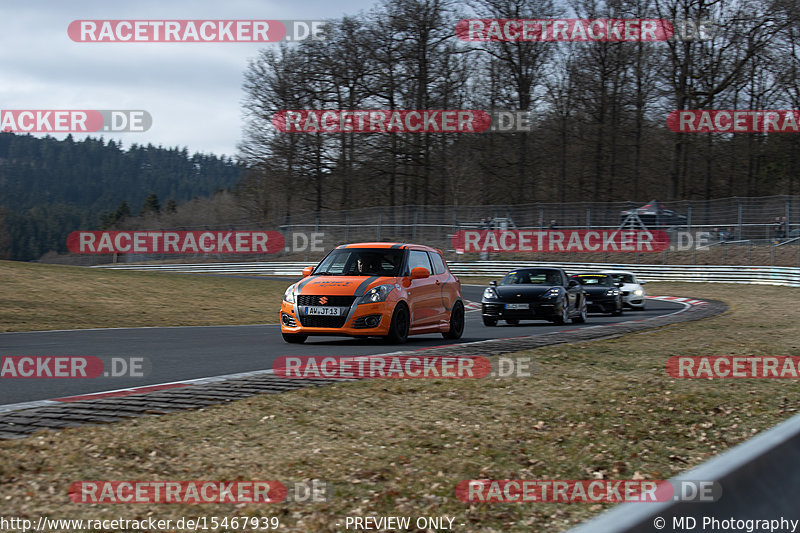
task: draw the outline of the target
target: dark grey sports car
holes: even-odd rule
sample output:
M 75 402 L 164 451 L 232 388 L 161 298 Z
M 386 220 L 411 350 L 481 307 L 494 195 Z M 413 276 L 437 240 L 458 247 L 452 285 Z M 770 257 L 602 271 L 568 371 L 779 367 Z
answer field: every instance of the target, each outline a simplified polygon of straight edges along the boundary
M 589 310 L 604 313 L 609 313 L 615 316 L 622 315 L 624 302 L 622 291 L 620 288 L 623 284 L 609 274 L 591 273 L 580 273 L 572 276 L 572 279 L 577 280 L 581 284 L 586 295 Z
M 482 300 L 482 317 L 485 326 L 496 326 L 500 319 L 511 325 L 516 325 L 521 320 L 549 320 L 558 324 L 566 324 L 571 320 L 577 323 L 585 323 L 587 310 L 585 296 L 580 284 L 575 280 L 570 280 L 564 271 L 558 268 L 523 268 L 508 272 L 499 283 L 493 281 L 484 292 Z

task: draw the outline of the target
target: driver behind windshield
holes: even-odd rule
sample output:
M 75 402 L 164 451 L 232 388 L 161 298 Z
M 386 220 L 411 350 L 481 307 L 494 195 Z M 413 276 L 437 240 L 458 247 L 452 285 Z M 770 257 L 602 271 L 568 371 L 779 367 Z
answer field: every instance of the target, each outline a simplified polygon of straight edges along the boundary
M 357 259 L 357 273 L 361 275 L 375 275 L 379 274 L 381 269 L 378 265 L 378 262 L 376 258 L 372 256 L 362 256 Z

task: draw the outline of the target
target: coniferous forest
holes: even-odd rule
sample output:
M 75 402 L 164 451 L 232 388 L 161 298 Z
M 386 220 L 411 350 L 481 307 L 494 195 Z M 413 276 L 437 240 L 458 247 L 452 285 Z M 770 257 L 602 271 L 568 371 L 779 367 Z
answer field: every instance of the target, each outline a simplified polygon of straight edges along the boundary
M 232 159 L 197 153 L 191 155 L 187 149 L 132 145 L 126 150 L 116 142 L 93 138 L 76 140 L 69 136 L 63 140 L 0 132 L 0 259 L 35 260 L 48 251 L 66 252 L 66 237 L 70 231 L 108 227 L 124 216 L 138 215 L 154 210 L 171 208 L 196 196 L 206 196 L 235 185 L 240 178 L 241 169 Z

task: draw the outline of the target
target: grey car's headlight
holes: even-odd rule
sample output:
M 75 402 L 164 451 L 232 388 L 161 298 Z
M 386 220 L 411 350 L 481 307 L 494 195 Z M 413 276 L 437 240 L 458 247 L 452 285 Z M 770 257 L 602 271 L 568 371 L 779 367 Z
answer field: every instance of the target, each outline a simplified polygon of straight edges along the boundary
M 484 290 L 483 297 L 485 299 L 497 299 L 498 297 L 496 291 L 492 288 L 487 288 Z
M 295 285 L 293 284 L 288 287 L 285 292 L 283 298 L 284 301 L 288 303 L 295 303 L 294 293 Z
M 359 299 L 359 304 L 372 303 L 376 303 L 385 301 L 389 294 L 394 289 L 394 285 L 388 284 L 380 285 L 369 290 Z
M 560 294 L 560 290 L 556 288 L 552 288 L 542 295 L 542 298 L 547 299 L 557 298 Z
M 642 289 L 635 289 L 632 293 L 633 295 L 637 296 L 641 296 L 645 293 L 644 292 Z

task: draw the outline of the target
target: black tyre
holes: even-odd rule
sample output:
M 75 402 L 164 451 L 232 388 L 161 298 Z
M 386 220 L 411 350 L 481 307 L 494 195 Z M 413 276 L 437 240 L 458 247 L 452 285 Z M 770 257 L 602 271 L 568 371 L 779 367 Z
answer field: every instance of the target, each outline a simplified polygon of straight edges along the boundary
M 461 338 L 464 330 L 465 320 L 465 310 L 462 301 L 457 301 L 451 311 L 450 320 L 450 331 L 442 333 L 443 338 L 453 340 Z
M 584 296 L 581 302 L 580 314 L 572 319 L 573 323 L 585 323 L 587 318 L 587 306 L 586 301 Z
M 299 344 L 304 343 L 307 339 L 309 335 L 298 334 L 282 333 L 282 336 L 285 342 L 295 344 Z
M 498 321 L 497 319 L 491 318 L 484 316 L 483 319 L 483 323 L 485 326 L 492 327 L 496 326 Z
M 408 308 L 404 302 L 399 302 L 395 308 L 392 317 L 389 334 L 383 338 L 388 342 L 394 344 L 401 344 L 407 342 L 410 324 L 410 314 Z
M 505 319 L 506 323 L 510 325 L 518 325 L 520 321 L 518 320 L 520 319 Z

